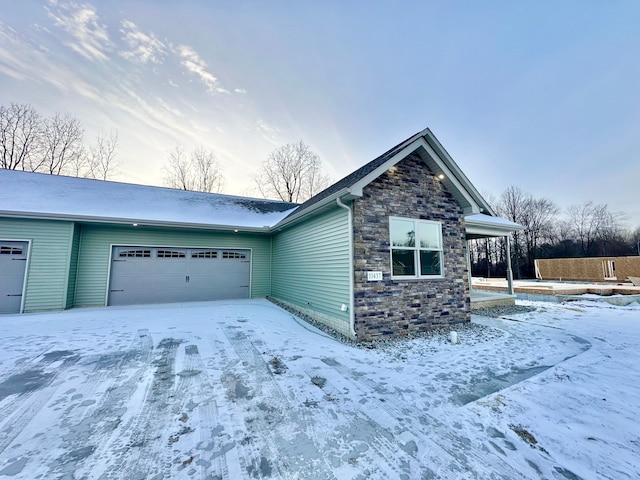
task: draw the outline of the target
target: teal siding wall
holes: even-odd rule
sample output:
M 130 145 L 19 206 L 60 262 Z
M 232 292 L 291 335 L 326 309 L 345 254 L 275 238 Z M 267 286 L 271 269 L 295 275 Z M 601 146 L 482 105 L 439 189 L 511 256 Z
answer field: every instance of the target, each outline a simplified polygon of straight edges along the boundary
M 75 290 L 75 306 L 105 305 L 108 282 L 108 274 L 111 245 L 208 247 L 229 248 L 252 248 L 251 297 L 263 297 L 270 294 L 270 239 L 268 235 L 233 233 L 220 233 L 208 231 L 188 231 L 184 230 L 121 226 L 104 226 L 83 224 L 81 229 L 77 276 Z
M 272 296 L 285 301 L 336 319 L 348 326 L 350 313 L 341 311 L 341 304 L 349 304 L 349 234 L 348 211 L 337 207 L 305 222 L 284 230 L 274 235 L 273 239 L 272 284 Z
M 69 267 L 68 284 L 66 300 L 66 308 L 70 308 L 74 306 L 75 298 L 75 290 L 77 274 L 77 266 L 78 262 L 81 228 L 80 224 L 75 224 L 72 230 L 72 235 L 70 249 L 70 258 Z
M 67 292 L 69 284 L 69 266 L 74 224 L 71 222 L 0 218 L 0 238 L 11 239 L 31 240 L 27 271 L 27 282 L 25 291 L 24 306 L 24 312 L 53 309 L 64 309 L 67 305 Z

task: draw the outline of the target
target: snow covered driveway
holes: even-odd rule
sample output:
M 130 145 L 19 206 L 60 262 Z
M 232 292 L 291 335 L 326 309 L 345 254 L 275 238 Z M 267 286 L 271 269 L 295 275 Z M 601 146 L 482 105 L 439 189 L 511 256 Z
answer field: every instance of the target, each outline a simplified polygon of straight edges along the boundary
M 640 361 L 640 306 L 616 307 L 591 302 L 564 305 L 527 303 L 538 310 L 502 319 L 474 316 L 472 326 L 459 330 L 460 345 L 449 344 L 445 332 L 372 350 L 344 345 L 265 300 L 140 307 L 81 309 L 52 313 L 0 317 L 0 478 L 51 479 L 342 479 L 496 478 L 619 479 L 640 477 L 640 390 L 637 371 Z

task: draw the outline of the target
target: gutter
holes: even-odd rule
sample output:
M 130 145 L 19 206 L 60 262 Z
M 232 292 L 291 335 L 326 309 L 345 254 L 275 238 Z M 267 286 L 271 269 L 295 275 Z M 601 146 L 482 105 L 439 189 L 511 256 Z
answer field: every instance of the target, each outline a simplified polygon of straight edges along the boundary
M 191 223 L 137 219 L 127 219 L 123 218 L 60 214 L 44 214 L 36 212 L 14 212 L 0 211 L 0 217 L 13 218 L 22 218 L 42 220 L 61 220 L 83 223 L 100 223 L 146 227 L 146 226 L 176 228 L 186 228 L 207 230 L 222 231 L 237 230 L 238 232 L 265 233 L 270 233 L 272 229 L 268 226 L 262 227 L 255 227 L 236 225 L 218 225 L 195 223 Z
M 357 334 L 355 330 L 354 291 L 354 263 L 353 240 L 353 214 L 351 208 L 343 203 L 342 202 L 340 197 L 336 197 L 336 202 L 338 206 L 347 210 L 348 214 L 349 240 L 349 319 L 350 323 L 349 328 L 353 339 L 357 339 Z
M 287 217 L 271 227 L 271 231 L 276 231 L 281 228 L 292 223 L 296 222 L 318 210 L 322 208 L 325 208 L 333 203 L 336 199 L 350 195 L 352 191 L 348 188 L 344 188 L 339 191 L 323 199 L 300 212 L 292 214 L 290 217 Z

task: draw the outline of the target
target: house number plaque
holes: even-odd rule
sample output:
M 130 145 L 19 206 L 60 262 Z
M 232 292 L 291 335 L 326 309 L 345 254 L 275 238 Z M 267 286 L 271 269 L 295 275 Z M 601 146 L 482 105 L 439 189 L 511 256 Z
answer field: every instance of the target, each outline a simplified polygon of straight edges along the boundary
M 383 275 L 381 271 L 370 271 L 372 272 L 367 272 L 367 280 L 370 281 L 379 281 L 383 280 Z

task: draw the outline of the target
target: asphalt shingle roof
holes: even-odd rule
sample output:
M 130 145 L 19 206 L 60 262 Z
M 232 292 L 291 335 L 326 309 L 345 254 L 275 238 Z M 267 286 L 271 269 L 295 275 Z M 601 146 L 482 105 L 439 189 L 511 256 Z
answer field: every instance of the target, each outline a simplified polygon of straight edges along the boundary
M 372 172 L 422 135 L 424 132 L 419 132 L 400 143 L 378 157 L 361 167 L 303 203 L 295 210 L 289 214 L 289 216 L 303 212 L 324 199 L 344 189 L 352 186 Z

